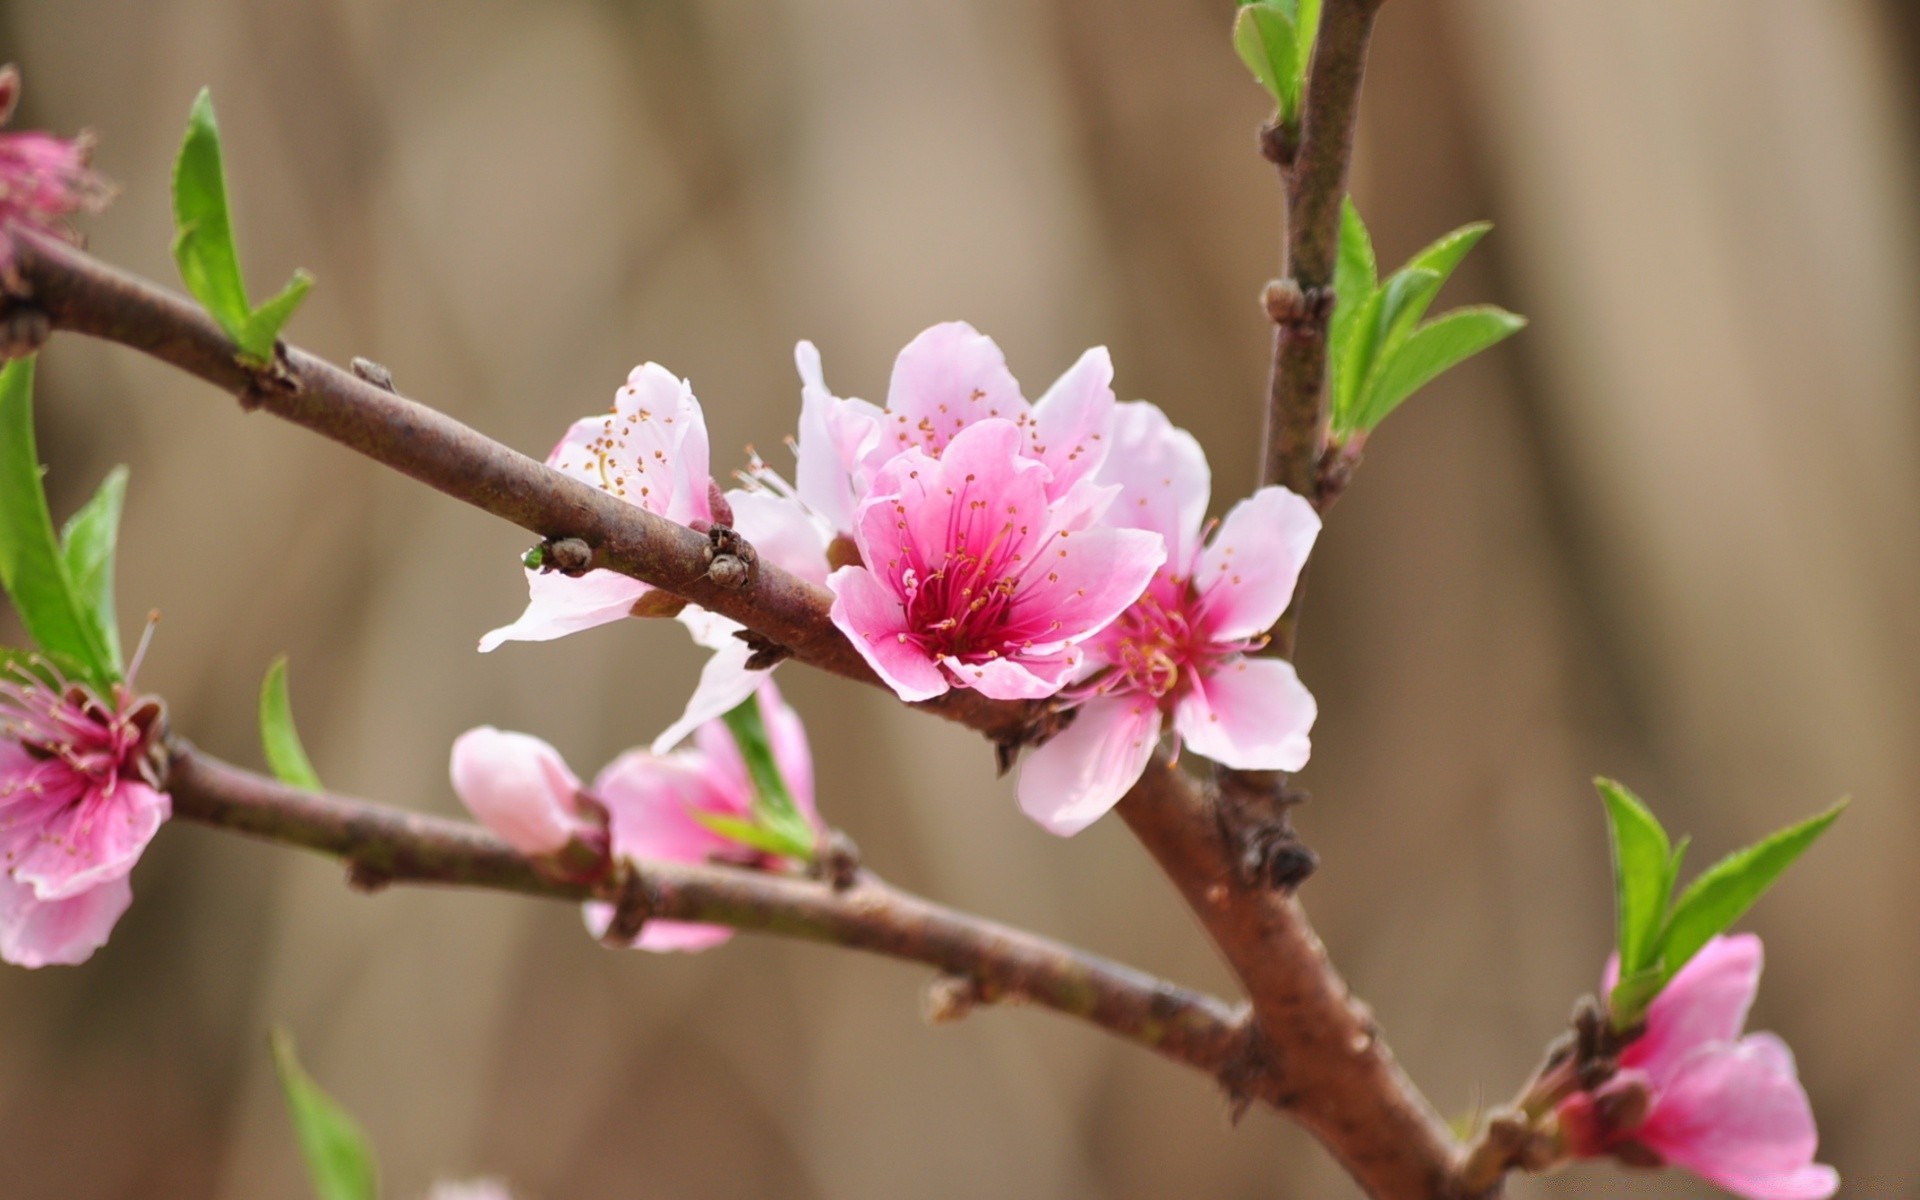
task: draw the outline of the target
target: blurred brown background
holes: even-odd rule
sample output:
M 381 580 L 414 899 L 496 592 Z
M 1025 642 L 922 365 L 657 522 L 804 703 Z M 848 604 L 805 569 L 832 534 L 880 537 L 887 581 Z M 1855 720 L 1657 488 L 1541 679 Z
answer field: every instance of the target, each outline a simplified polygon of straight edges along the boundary
M 1389 423 L 1326 531 L 1307 617 L 1301 670 L 1323 705 L 1302 827 L 1326 863 L 1305 894 L 1327 941 L 1416 1077 L 1446 1112 L 1506 1097 L 1600 969 L 1611 926 L 1596 770 L 1627 779 L 1710 857 L 1849 792 L 1850 816 L 1751 920 L 1774 958 L 1755 1021 L 1791 1039 L 1850 1196 L 1920 1195 L 1920 960 L 1916 960 L 1920 511 L 1915 19 L 1907 0 L 1392 0 L 1373 55 L 1355 189 L 1389 261 L 1475 217 L 1499 222 L 1447 298 L 1498 300 L 1534 318 L 1526 335 L 1434 386 Z M 1213 452 L 1218 507 L 1250 484 L 1267 331 L 1253 298 L 1277 261 L 1277 188 L 1252 149 L 1262 99 L 1227 47 L 1228 3 L 676 3 L 603 0 L 3 0 L 0 55 L 25 69 L 24 125 L 96 130 L 120 199 L 88 229 L 99 254 L 172 284 L 166 174 L 193 92 L 210 82 L 221 111 L 248 274 L 259 295 L 305 264 L 321 281 L 292 335 L 339 362 L 360 353 L 391 365 L 404 390 L 535 454 L 649 357 L 693 378 L 723 467 L 750 441 L 777 460 L 798 408 L 791 343 L 815 338 L 838 390 L 880 399 L 893 352 L 925 324 L 963 316 L 998 338 L 1033 396 L 1087 344 L 1113 347 L 1122 395 L 1159 401 Z M 916 969 L 761 939 L 675 960 L 600 951 L 567 908 L 454 892 L 349 893 L 332 864 L 183 825 L 165 830 L 135 877 L 138 902 L 109 947 L 82 970 L 0 971 L 0 1193 L 28 1200 L 306 1195 L 264 1050 L 269 1025 L 289 1024 L 313 1069 L 374 1132 L 393 1197 L 408 1200 L 438 1173 L 502 1173 L 527 1197 L 1343 1197 L 1353 1192 L 1311 1143 L 1264 1112 L 1233 1130 L 1205 1081 L 1048 1015 L 988 1010 L 953 1028 L 921 1025 Z M 675 715 L 700 659 L 677 629 L 634 624 L 478 657 L 475 637 L 521 610 L 523 535 L 119 349 L 60 338 L 44 354 L 40 425 L 60 512 L 118 460 L 135 468 L 119 589 L 124 616 L 165 613 L 145 675 L 192 739 L 254 763 L 253 692 L 270 657 L 288 650 L 304 735 L 331 785 L 452 813 L 444 762 L 453 735 L 483 721 L 546 735 L 586 774 Z M 825 809 L 899 882 L 1216 989 L 1230 985 L 1169 889 L 1115 823 L 1061 843 L 1024 821 L 977 738 L 791 667 L 782 677 L 814 733 Z M 1587 1168 L 1513 1189 L 1520 1196 L 1708 1196 L 1684 1179 Z

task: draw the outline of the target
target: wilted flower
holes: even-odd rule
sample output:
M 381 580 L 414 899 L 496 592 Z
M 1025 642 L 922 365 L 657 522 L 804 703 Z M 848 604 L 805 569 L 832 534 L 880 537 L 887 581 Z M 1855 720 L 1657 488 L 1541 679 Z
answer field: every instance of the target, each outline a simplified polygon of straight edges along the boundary
M 158 828 L 171 814 L 171 798 L 160 789 L 165 769 L 163 705 L 118 686 L 108 701 L 86 686 L 65 681 L 49 663 L 10 664 L 0 676 L 0 928 L 0 958 L 27 967 L 83 962 L 105 941 L 131 901 L 130 872 Z
M 1032 699 L 1053 695 L 1072 676 L 1082 660 L 1076 644 L 1096 633 L 1135 600 L 1166 556 L 1160 536 L 1146 530 L 1078 527 L 1073 505 L 1057 503 L 1050 468 L 1024 453 L 1030 431 L 1003 417 L 974 421 L 940 444 L 938 458 L 916 444 L 881 466 L 855 516 L 855 540 L 864 566 L 842 567 L 828 579 L 835 596 L 831 617 L 885 682 L 905 701 L 927 700 L 955 686 L 973 688 L 994 699 Z
M 1567 1152 L 1576 1157 L 1617 1155 L 1633 1163 L 1678 1165 L 1749 1200 L 1823 1200 L 1838 1191 L 1839 1177 L 1832 1167 L 1813 1162 L 1818 1139 L 1809 1101 L 1799 1081 L 1791 1052 L 1779 1038 L 1767 1033 L 1741 1035 L 1762 970 L 1763 950 L 1757 935 L 1716 936 L 1676 974 L 1646 1010 L 1644 1029 L 1619 1055 L 1620 1070 L 1596 1092 L 1578 1092 L 1561 1102 L 1556 1113 Z M 1617 980 L 1617 960 L 1609 965 L 1602 995 L 1609 994 Z
M 611 413 L 577 420 L 547 458 L 547 465 L 682 526 L 711 520 L 708 436 L 702 411 L 689 384 L 655 363 L 637 367 L 617 394 Z M 488 633 L 479 644 L 484 653 L 509 640 L 546 641 L 624 618 L 651 586 L 607 569 L 595 569 L 577 577 L 528 568 L 529 606 L 516 622 Z
M 12 245 L 5 232 L 8 225 L 33 229 L 71 240 L 74 236 L 66 220 L 79 212 L 95 212 L 104 207 L 113 190 L 89 166 L 93 140 L 87 135 L 65 140 L 43 132 L 0 132 L 0 273 L 11 265 Z M 0 67 L 0 127 L 8 123 L 19 95 L 20 79 L 17 70 L 11 65 Z
M 1304 499 L 1280 487 L 1266 487 L 1234 506 L 1210 542 L 1201 541 L 1211 481 L 1206 459 L 1197 442 L 1150 403 L 1122 404 L 1114 423 L 1113 447 L 1097 478 L 1121 489 L 1103 522 L 1153 531 L 1166 541 L 1167 558 L 1137 601 L 1089 642 L 1084 701 L 1067 729 L 1026 756 L 1018 789 L 1023 810 L 1055 834 L 1074 834 L 1110 809 L 1141 775 L 1167 721 L 1188 748 L 1230 768 L 1296 770 L 1308 759 L 1315 703 L 1287 661 L 1249 656 L 1284 611 L 1320 528 L 1319 517 Z
M 555 749 L 537 738 L 485 728 L 470 731 L 454 742 L 451 772 L 456 791 L 477 818 L 517 848 L 532 854 L 555 854 L 575 837 L 592 837 L 603 821 L 613 854 L 619 858 L 693 863 L 722 862 L 773 870 L 791 866 L 790 860 L 730 835 L 725 826 L 752 827 L 757 812 L 755 787 L 739 745 L 724 721 L 714 719 L 694 730 L 692 746 L 663 755 L 637 749 L 623 754 L 602 770 L 589 788 L 582 789 Z M 804 726 L 770 681 L 759 684 L 758 704 L 773 760 L 803 819 L 818 832 L 812 766 Z M 705 949 L 732 936 L 727 927 L 650 919 L 633 945 L 655 951 Z M 614 916 L 611 904 L 589 903 L 584 907 L 590 929 L 603 936 Z

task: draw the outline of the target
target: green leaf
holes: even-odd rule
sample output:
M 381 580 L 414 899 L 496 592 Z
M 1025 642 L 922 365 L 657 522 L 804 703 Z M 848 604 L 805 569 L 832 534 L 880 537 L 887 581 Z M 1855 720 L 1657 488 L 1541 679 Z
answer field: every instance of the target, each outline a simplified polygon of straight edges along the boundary
M 1471 306 L 1455 310 L 1420 327 L 1394 348 L 1388 360 L 1376 365 L 1374 377 L 1369 382 L 1363 404 L 1354 414 L 1354 427 L 1371 431 L 1411 394 L 1453 366 L 1513 335 L 1526 325 L 1526 319 L 1494 306 Z
M 687 812 L 699 823 L 723 837 L 770 854 L 802 860 L 810 859 L 815 851 L 810 837 L 798 838 L 789 830 L 775 828 L 751 820 L 691 809 Z
M 312 285 L 311 277 L 299 270 L 283 291 L 256 310 L 249 305 L 232 228 L 219 134 L 209 90 L 203 88 L 195 101 L 174 170 L 173 193 L 176 234 L 173 253 L 188 290 L 238 345 L 244 357 L 261 364 L 273 357 L 276 338 Z
M 1309 77 L 1312 54 L 1317 38 L 1321 15 L 1321 0 L 1299 0 L 1295 18 L 1297 66 L 1297 77 L 1300 81 L 1300 98 L 1304 98 L 1305 84 Z
M 1241 59 L 1275 101 L 1283 123 L 1291 123 L 1297 114 L 1300 91 L 1300 61 L 1294 17 L 1288 6 L 1269 0 L 1243 5 L 1236 14 L 1233 32 L 1234 46 Z
M 377 1169 L 365 1138 L 352 1116 L 318 1087 L 299 1064 L 290 1036 L 283 1030 L 276 1030 L 272 1037 L 273 1056 L 285 1099 L 318 1200 L 378 1200 Z
M 103 480 L 93 497 L 67 521 L 60 534 L 63 556 L 74 592 L 90 618 L 110 661 L 118 666 L 123 662 L 114 597 L 114 557 L 128 474 L 126 466 L 115 467 Z
M 264 755 L 274 775 L 283 783 L 310 791 L 322 791 L 322 785 L 307 756 L 293 722 L 287 680 L 287 658 L 283 655 L 274 660 L 264 678 L 259 701 L 259 722 Z
M 1403 267 L 1388 278 L 1382 290 L 1382 299 L 1371 341 L 1368 374 L 1360 389 L 1360 406 L 1363 411 L 1370 405 L 1371 386 L 1381 367 L 1406 338 L 1439 286 L 1439 274 L 1426 268 Z
M 1350 196 L 1343 198 L 1334 279 L 1335 302 L 1329 325 L 1328 382 L 1333 427 L 1337 433 L 1351 430 L 1352 399 L 1366 363 L 1349 370 L 1348 363 L 1358 316 L 1371 303 L 1377 289 L 1377 264 L 1370 236 Z
M 1657 939 L 1667 912 L 1672 883 L 1673 852 L 1667 835 L 1656 818 L 1631 791 L 1614 781 L 1603 778 L 1594 780 L 1607 812 L 1615 887 L 1620 977 L 1624 982 L 1657 962 L 1659 949 Z
M 1765 893 L 1780 875 L 1836 821 L 1848 803 L 1844 800 L 1819 815 L 1778 832 L 1719 861 L 1694 880 L 1678 897 L 1663 935 L 1660 962 L 1665 979 L 1670 979 L 1713 937 L 1725 931 Z
M 78 678 L 104 691 L 119 679 L 118 665 L 103 642 L 91 610 L 81 601 L 69 576 L 68 562 L 55 536 L 45 495 L 34 435 L 32 403 L 33 359 L 16 360 L 0 371 L 0 580 L 31 636 L 49 656 L 78 666 Z
M 1607 999 L 1610 1022 L 1615 1031 L 1624 1032 L 1639 1024 L 1645 1014 L 1647 1008 L 1665 985 L 1666 979 L 1657 963 L 1623 978 L 1617 983 Z
M 1433 271 L 1437 277 L 1434 286 L 1418 304 L 1414 317 L 1415 322 L 1423 317 L 1430 302 L 1468 253 L 1493 228 L 1490 222 L 1478 222 L 1459 228 L 1437 240 L 1408 261 L 1407 268 Z
M 753 823 L 783 843 L 786 848 L 776 852 L 802 859 L 811 859 L 814 851 L 812 827 L 799 810 L 774 757 L 759 705 L 759 698 L 755 694 L 722 717 L 743 757 L 754 789 Z

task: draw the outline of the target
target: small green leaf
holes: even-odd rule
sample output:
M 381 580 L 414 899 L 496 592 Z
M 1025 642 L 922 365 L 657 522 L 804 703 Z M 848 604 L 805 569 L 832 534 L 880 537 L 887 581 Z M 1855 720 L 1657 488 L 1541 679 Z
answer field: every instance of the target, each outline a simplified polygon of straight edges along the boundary
M 1415 320 L 1424 316 L 1427 306 L 1467 254 L 1493 228 L 1490 222 L 1477 222 L 1459 228 L 1437 240 L 1408 261 L 1407 267 L 1432 271 L 1438 277 L 1433 289 L 1419 307 Z
M 813 857 L 813 829 L 800 812 L 774 757 L 757 698 L 751 696 L 722 717 L 745 761 L 754 790 L 753 823 L 788 847 L 777 852 L 802 859 Z
M 1329 324 L 1328 383 L 1333 427 L 1336 432 L 1348 432 L 1354 427 L 1349 419 L 1358 382 L 1364 375 L 1366 363 L 1349 368 L 1354 332 L 1359 326 L 1358 315 L 1372 303 L 1378 286 L 1377 265 L 1371 239 L 1350 195 L 1343 199 L 1334 278 L 1335 301 Z
M 232 227 L 219 134 L 209 90 L 203 88 L 195 101 L 174 170 L 173 193 L 176 234 L 173 253 L 188 290 L 241 349 L 242 355 L 259 364 L 271 360 L 276 338 L 313 283 L 303 270 L 280 293 L 256 310 L 248 301 Z
M 287 679 L 287 658 L 283 655 L 274 660 L 264 678 L 259 703 L 259 720 L 264 755 L 274 775 L 283 783 L 310 791 L 322 791 L 322 784 L 308 758 L 293 722 Z
M 1659 966 L 1655 964 L 1623 978 L 1617 983 L 1607 999 L 1610 1022 L 1616 1031 L 1623 1032 L 1636 1026 L 1644 1016 L 1647 1007 L 1663 988 L 1666 981 Z
M 1378 426 L 1392 411 L 1415 391 L 1460 362 L 1506 339 L 1526 326 L 1526 319 L 1493 306 L 1471 306 L 1457 309 L 1418 328 L 1396 347 L 1387 361 L 1377 364 L 1362 405 L 1354 415 L 1354 427 L 1370 431 Z
M 291 1038 L 284 1030 L 276 1030 L 272 1037 L 272 1051 L 283 1093 L 318 1200 L 378 1200 L 376 1165 L 363 1133 L 350 1114 L 316 1085 L 299 1064 Z
M 796 837 L 792 830 L 780 829 L 754 821 L 706 811 L 688 810 L 690 815 L 700 824 L 725 838 L 773 855 L 806 861 L 813 856 L 814 846 L 810 837 Z
M 1400 344 L 1404 342 L 1439 286 L 1439 274 L 1431 270 L 1408 266 L 1394 272 L 1382 287 L 1382 300 L 1371 342 L 1368 378 L 1361 386 L 1361 408 L 1368 408 L 1372 380 Z
M 33 359 L 16 360 L 0 371 L 0 580 L 32 638 L 49 657 L 77 665 L 79 679 L 104 690 L 119 679 L 118 665 L 103 642 L 91 610 L 80 599 L 69 576 L 68 562 L 55 536 L 45 495 L 34 435 L 32 403 Z
M 1321 16 L 1321 0 L 1299 0 L 1295 17 L 1295 38 L 1297 61 L 1296 74 L 1300 84 L 1300 91 L 1296 99 L 1303 99 L 1306 83 L 1309 78 L 1312 54 L 1317 38 Z
M 1694 880 L 1678 897 L 1662 938 L 1660 963 L 1664 979 L 1670 979 L 1713 937 L 1725 931 L 1758 900 L 1778 878 L 1837 819 L 1847 805 L 1844 800 L 1819 815 L 1782 830 L 1719 861 Z
M 123 663 L 114 598 L 114 557 L 128 474 L 126 466 L 115 467 L 103 480 L 93 497 L 67 521 L 61 532 L 61 543 L 69 579 L 111 662 L 118 666 Z
M 1632 792 L 1612 780 L 1601 778 L 1594 781 L 1607 810 L 1616 898 L 1617 932 L 1621 979 L 1627 980 L 1657 962 L 1659 948 L 1656 941 L 1667 912 L 1672 882 L 1673 852 L 1667 835 L 1656 818 Z
M 1242 6 L 1236 14 L 1233 32 L 1234 46 L 1241 59 L 1276 102 L 1282 121 L 1290 124 L 1297 111 L 1300 87 L 1299 58 L 1294 17 L 1282 4 L 1263 0 Z

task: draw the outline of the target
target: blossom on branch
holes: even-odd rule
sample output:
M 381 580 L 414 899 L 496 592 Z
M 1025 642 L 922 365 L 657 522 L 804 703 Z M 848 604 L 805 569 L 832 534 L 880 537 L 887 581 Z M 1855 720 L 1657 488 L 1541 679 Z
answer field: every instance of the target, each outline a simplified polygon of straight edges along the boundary
M 1052 695 L 1068 682 L 1083 661 L 1079 645 L 1131 605 L 1166 557 L 1160 536 L 1144 529 L 1084 528 L 1081 497 L 1056 493 L 1051 468 L 1023 452 L 1031 446 L 1028 429 L 1002 416 L 971 422 L 932 452 L 915 444 L 881 466 L 855 516 L 854 538 L 864 565 L 843 567 L 830 577 L 833 621 L 895 693 L 908 702 L 930 699 L 954 687 L 972 688 L 996 700 L 1036 699 Z
M 1209 465 L 1197 441 L 1148 402 L 1121 405 L 1114 426 L 1113 447 L 1097 478 L 1121 490 L 1103 523 L 1151 531 L 1166 541 L 1167 558 L 1137 601 L 1087 644 L 1088 664 L 1076 688 L 1085 698 L 1068 728 L 1028 754 L 1020 773 L 1019 796 L 1024 811 L 1053 833 L 1072 835 L 1108 811 L 1141 775 L 1168 721 L 1187 747 L 1225 766 L 1242 769 L 1298 770 L 1307 761 L 1316 705 L 1288 661 L 1250 656 L 1283 613 L 1321 526 L 1311 504 L 1285 488 L 1265 487 L 1233 507 L 1210 542 L 1202 538 L 1210 487 Z
M 0 132 L 0 274 L 10 270 L 13 248 L 6 231 L 9 225 L 32 229 L 72 241 L 77 240 L 67 220 L 78 213 L 102 210 L 113 190 L 90 166 L 93 139 L 87 134 L 68 140 L 37 131 Z M 10 120 L 20 91 L 20 78 L 14 66 L 0 67 L 0 128 Z
M 171 799 L 164 791 L 164 707 L 117 684 L 108 700 L 86 686 L 66 681 L 50 663 L 10 663 L 0 675 L 0 959 L 26 967 L 83 962 L 105 942 L 131 901 L 130 872 L 159 827 L 171 814 Z
M 711 521 L 708 437 L 702 410 L 689 384 L 656 363 L 647 363 L 633 370 L 609 414 L 577 420 L 545 460 L 549 466 L 679 525 Z M 555 570 L 527 569 L 530 603 L 521 618 L 482 637 L 479 649 L 485 653 L 510 640 L 547 641 L 627 617 L 652 586 L 607 569 L 594 569 L 576 577 Z
M 770 681 L 763 681 L 753 698 L 771 762 L 792 802 L 805 841 L 773 817 L 728 717 L 706 722 L 693 731 L 692 745 L 663 755 L 642 748 L 626 752 L 604 768 L 589 787 L 583 789 L 556 750 L 539 738 L 482 727 L 464 734 L 453 745 L 451 773 L 456 791 L 473 814 L 515 848 L 532 855 L 555 855 L 574 839 L 589 840 L 602 828 L 614 858 L 692 863 L 719 862 L 765 870 L 787 870 L 811 853 L 811 842 L 822 831 L 814 800 L 812 763 L 804 726 Z M 659 920 L 646 922 L 633 946 L 651 951 L 700 950 L 727 940 L 732 931 L 722 926 Z M 615 915 L 611 904 L 590 902 L 584 906 L 587 923 L 597 936 L 604 936 Z
M 1575 1157 L 1618 1156 L 1631 1163 L 1678 1165 L 1749 1200 L 1823 1200 L 1838 1191 L 1839 1177 L 1832 1167 L 1814 1162 L 1818 1141 L 1813 1116 L 1790 1050 L 1774 1034 L 1741 1034 L 1759 983 L 1764 951 L 1757 935 L 1717 936 L 1677 973 L 1647 1009 L 1643 1031 L 1619 1055 L 1620 1070 L 1596 1091 L 1576 1093 L 1559 1103 L 1556 1114 L 1567 1153 Z M 1617 977 L 1617 959 L 1609 967 L 1602 995 L 1610 994 Z

